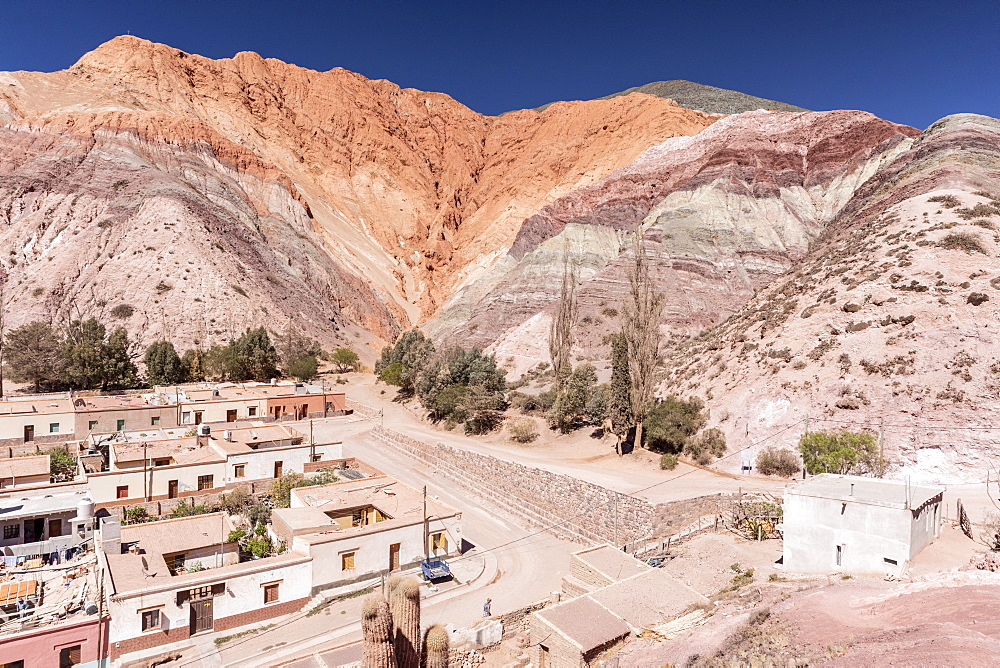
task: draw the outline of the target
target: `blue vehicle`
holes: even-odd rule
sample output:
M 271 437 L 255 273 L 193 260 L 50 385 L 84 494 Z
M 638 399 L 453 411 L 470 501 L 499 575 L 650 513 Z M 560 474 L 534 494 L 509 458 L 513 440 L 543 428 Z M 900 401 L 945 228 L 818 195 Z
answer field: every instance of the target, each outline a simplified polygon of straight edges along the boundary
M 451 578 L 452 576 L 450 568 L 444 558 L 438 557 L 433 557 L 422 560 L 421 565 L 422 574 L 425 580 L 429 582 L 436 580 Z

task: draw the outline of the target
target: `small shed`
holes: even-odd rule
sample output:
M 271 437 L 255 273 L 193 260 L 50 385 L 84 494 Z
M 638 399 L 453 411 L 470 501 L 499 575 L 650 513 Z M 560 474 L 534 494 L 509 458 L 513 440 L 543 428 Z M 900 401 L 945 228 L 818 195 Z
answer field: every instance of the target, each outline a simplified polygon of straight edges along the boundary
M 786 571 L 798 573 L 828 573 L 897 575 L 905 569 L 910 560 L 940 534 L 944 487 L 913 485 L 908 482 L 845 475 L 821 474 L 788 486 L 785 491 L 783 514 L 784 549 L 783 562 Z

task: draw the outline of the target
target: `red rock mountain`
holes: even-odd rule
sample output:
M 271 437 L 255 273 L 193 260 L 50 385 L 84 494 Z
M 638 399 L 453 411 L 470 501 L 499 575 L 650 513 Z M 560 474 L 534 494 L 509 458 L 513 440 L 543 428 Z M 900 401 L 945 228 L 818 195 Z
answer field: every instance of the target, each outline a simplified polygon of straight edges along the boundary
M 556 103 L 542 113 L 527 110 L 486 118 L 445 95 L 406 89 L 340 69 L 318 73 L 248 52 L 216 61 L 133 37 L 116 37 L 65 71 L 0 73 L 0 241 L 8 251 L 0 262 L 8 276 L 11 324 L 38 318 L 100 314 L 121 318 L 147 339 L 167 336 L 182 344 L 215 342 L 254 322 L 280 330 L 291 319 L 328 343 L 346 335 L 391 339 L 400 330 L 434 315 L 459 286 L 470 282 L 507 253 L 524 219 L 564 194 L 594 183 L 670 137 L 696 134 L 719 117 L 684 109 L 668 100 L 641 94 L 600 101 Z

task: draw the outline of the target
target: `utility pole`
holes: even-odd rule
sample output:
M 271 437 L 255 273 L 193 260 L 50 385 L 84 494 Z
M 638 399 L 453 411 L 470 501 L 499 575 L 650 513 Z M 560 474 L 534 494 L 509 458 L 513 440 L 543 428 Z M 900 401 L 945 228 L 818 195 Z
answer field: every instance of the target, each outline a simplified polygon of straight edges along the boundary
M 149 486 L 147 456 L 147 445 L 146 441 L 143 441 L 143 457 L 144 489 L 144 499 L 147 503 L 149 500 Z
M 881 417 L 879 421 L 879 433 L 878 437 L 879 453 L 878 473 L 878 477 L 883 477 L 885 472 L 884 447 L 884 443 L 883 439 L 884 435 L 884 417 Z
M 4 290 L 7 276 L 3 276 L 0 280 L 0 398 L 4 398 L 3 379 L 3 356 L 5 345 L 5 295 Z
M 315 449 L 313 431 L 313 421 L 312 419 L 309 420 L 310 436 L 309 434 L 310 449 L 310 461 L 313 461 L 315 458 Z
M 427 516 L 427 490 L 426 485 L 423 488 L 423 509 L 422 513 L 423 521 L 423 546 L 425 559 L 429 558 L 429 553 L 427 541 L 428 537 L 428 529 L 429 531 Z

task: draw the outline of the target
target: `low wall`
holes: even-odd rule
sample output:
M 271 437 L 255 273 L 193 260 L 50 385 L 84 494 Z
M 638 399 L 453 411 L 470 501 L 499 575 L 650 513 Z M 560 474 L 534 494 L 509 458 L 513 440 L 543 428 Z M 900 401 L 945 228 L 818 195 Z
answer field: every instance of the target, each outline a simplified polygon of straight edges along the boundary
M 648 536 L 654 531 L 657 509 L 646 501 L 575 478 L 438 443 L 434 446 L 377 425 L 372 432 L 374 438 L 434 468 L 436 472 L 476 494 L 488 502 L 544 528 L 558 537 L 583 542 L 612 542 L 615 538 L 615 523 L 617 518 L 619 543 Z
M 382 416 L 382 410 L 374 408 L 350 399 L 345 399 L 345 405 L 348 410 L 367 418 L 372 418 Z
M 118 518 L 124 526 L 124 508 L 144 507 L 150 517 L 157 518 L 171 514 L 176 507 L 182 503 L 189 505 L 206 505 L 210 507 L 218 507 L 221 503 L 221 498 L 223 494 L 242 488 L 245 492 L 256 495 L 270 492 L 275 479 L 269 479 L 238 483 L 225 488 L 216 488 L 210 491 L 200 492 L 184 492 L 174 499 L 157 499 L 145 502 L 140 499 L 128 499 L 96 504 L 100 516 L 110 516 Z

